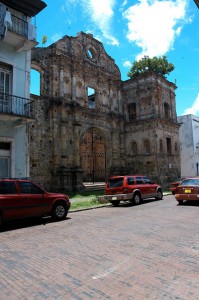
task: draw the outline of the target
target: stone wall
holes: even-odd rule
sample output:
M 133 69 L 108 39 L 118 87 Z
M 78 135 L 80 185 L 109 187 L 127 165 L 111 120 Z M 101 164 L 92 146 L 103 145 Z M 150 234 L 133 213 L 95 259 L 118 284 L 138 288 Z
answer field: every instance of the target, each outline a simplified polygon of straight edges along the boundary
M 169 82 L 161 76 L 154 74 L 148 74 L 136 79 L 122 82 L 119 70 L 114 61 L 105 51 L 102 44 L 91 35 L 81 32 L 75 37 L 66 36 L 47 48 L 35 48 L 32 53 L 32 68 L 40 72 L 40 97 L 32 96 L 36 118 L 35 122 L 29 126 L 30 160 L 30 172 L 32 177 L 37 179 L 50 189 L 64 191 L 80 190 L 84 188 L 83 181 L 105 181 L 107 177 L 114 174 L 141 173 L 162 181 L 167 180 L 171 173 L 180 174 L 178 130 L 175 107 L 175 85 Z

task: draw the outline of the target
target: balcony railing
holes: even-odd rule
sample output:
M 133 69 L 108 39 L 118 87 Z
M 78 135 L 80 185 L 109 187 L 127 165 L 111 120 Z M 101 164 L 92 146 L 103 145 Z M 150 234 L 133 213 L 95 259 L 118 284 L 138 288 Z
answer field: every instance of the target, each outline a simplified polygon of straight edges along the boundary
M 33 114 L 32 105 L 33 101 L 30 101 L 30 99 L 20 97 L 13 95 L 2 93 L 0 93 L 0 113 L 11 115 L 15 115 L 25 117 L 33 118 Z
M 8 28 L 10 30 L 27 38 L 28 36 L 28 22 L 25 21 L 13 15 L 11 15 L 12 23 L 12 25 L 9 25 Z
M 8 30 L 9 30 L 22 36 L 29 40 L 33 40 L 36 41 L 36 27 L 30 23 L 19 18 L 12 14 L 11 15 L 12 24 L 9 24 L 8 26 Z

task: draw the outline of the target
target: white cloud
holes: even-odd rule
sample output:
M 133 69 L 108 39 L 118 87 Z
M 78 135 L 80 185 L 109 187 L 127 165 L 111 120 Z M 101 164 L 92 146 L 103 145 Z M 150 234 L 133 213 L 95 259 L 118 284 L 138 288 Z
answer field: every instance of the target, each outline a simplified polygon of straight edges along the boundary
M 124 0 L 122 4 L 120 9 L 119 10 L 119 11 L 123 11 L 124 10 L 124 6 L 126 6 L 128 1 L 126 0 Z
M 96 36 L 95 32 L 97 28 L 101 31 L 102 37 L 100 40 L 104 40 L 108 44 L 115 45 L 119 45 L 119 41 L 114 37 L 112 29 L 113 29 L 112 23 L 114 14 L 114 10 L 113 9 L 115 5 L 117 0 L 82 0 L 81 2 L 78 0 L 65 0 L 65 1 L 61 8 L 61 11 L 64 12 L 68 11 L 67 20 L 73 18 L 74 16 L 74 9 L 80 6 L 83 10 L 83 15 L 84 15 L 88 16 L 87 20 L 87 24 L 90 28 L 90 20 L 92 23 L 92 30 L 89 32 L 92 33 Z
M 191 21 L 185 18 L 186 10 L 187 0 L 176 0 L 178 1 L 165 0 L 161 1 L 155 0 L 140 0 L 139 3 L 130 7 L 125 11 L 123 13 L 123 17 L 128 20 L 128 30 L 127 37 L 129 41 L 134 42 L 139 46 L 142 50 L 138 57 L 138 59 L 145 55 L 147 55 L 151 57 L 156 56 L 160 56 L 165 54 L 172 49 L 175 38 L 180 35 L 180 33 L 184 24 Z
M 132 66 L 132 63 L 129 61 L 125 61 L 123 64 L 124 67 L 128 68 Z
M 115 4 L 115 0 L 91 0 L 87 1 L 87 0 L 83 2 L 84 6 L 84 8 L 90 16 L 92 20 L 97 26 L 101 31 L 103 36 L 107 41 L 109 44 L 114 45 L 119 45 L 119 43 L 117 39 L 112 35 L 111 22 L 114 14 L 113 9 L 113 8 Z
M 195 101 L 194 101 L 192 106 L 191 107 L 186 109 L 183 114 L 183 115 L 192 114 L 197 116 L 198 114 L 199 116 L 199 92 Z
M 54 43 L 55 42 L 62 38 L 63 36 L 63 34 L 61 33 L 58 33 L 54 34 L 52 37 L 51 35 L 51 39 Z

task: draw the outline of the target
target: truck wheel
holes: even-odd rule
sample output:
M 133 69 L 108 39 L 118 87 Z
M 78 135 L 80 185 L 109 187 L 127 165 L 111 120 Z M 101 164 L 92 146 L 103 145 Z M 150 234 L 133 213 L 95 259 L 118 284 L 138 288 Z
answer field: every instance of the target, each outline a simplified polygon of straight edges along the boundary
M 157 196 L 154 198 L 157 200 L 162 200 L 163 196 L 162 190 L 159 189 L 157 192 Z
M 179 205 L 183 205 L 183 200 L 178 200 Z
M 66 218 L 68 211 L 66 205 L 60 202 L 58 203 L 56 203 L 53 207 L 51 215 L 52 219 L 57 221 L 62 220 L 64 220 Z
M 111 201 L 111 203 L 113 206 L 118 207 L 120 203 L 119 199 L 118 201 Z
M 134 194 L 133 198 L 133 202 L 136 206 L 137 205 L 141 204 L 141 197 L 139 193 L 135 193 L 137 194 Z

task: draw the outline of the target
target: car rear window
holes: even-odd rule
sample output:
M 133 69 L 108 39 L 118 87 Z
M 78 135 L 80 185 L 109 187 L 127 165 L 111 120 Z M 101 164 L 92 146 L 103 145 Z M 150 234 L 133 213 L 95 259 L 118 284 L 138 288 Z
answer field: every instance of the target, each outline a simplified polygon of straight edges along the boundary
M 190 186 L 194 185 L 195 186 L 199 186 L 199 180 L 195 179 L 189 179 L 182 181 L 180 185 L 183 186 Z
M 124 178 L 122 177 L 119 178 L 109 179 L 107 186 L 109 188 L 119 187 L 123 186 L 123 182 Z
M 0 182 L 0 194 L 13 194 L 17 193 L 15 182 Z

